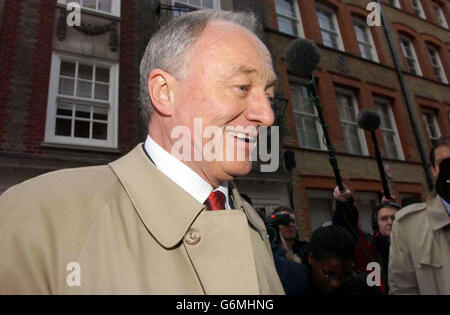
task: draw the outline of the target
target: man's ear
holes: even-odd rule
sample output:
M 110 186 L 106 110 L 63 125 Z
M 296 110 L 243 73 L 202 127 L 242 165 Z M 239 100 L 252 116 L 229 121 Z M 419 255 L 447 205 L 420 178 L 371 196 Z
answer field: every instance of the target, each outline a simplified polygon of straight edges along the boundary
M 173 113 L 174 106 L 172 90 L 173 90 L 175 82 L 175 78 L 165 71 L 160 69 L 155 69 L 149 74 L 148 85 L 148 90 L 154 109 L 164 116 L 171 116 Z

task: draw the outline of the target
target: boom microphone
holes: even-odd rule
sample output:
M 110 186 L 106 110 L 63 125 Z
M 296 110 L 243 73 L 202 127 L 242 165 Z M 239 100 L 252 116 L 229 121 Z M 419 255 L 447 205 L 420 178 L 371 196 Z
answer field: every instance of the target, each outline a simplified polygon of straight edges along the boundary
M 379 114 L 375 111 L 368 109 L 364 109 L 359 112 L 358 119 L 358 125 L 363 129 L 367 131 L 370 131 L 378 129 L 380 125 L 380 118 Z
M 319 50 L 315 43 L 311 41 L 304 39 L 300 38 L 291 43 L 289 47 L 286 52 L 286 60 L 290 69 L 297 74 L 307 77 L 316 69 L 320 62 L 320 55 Z
M 345 190 L 340 173 L 334 147 L 329 136 L 328 130 L 328 126 L 325 121 L 323 115 L 322 107 L 320 104 L 314 79 L 312 73 L 317 67 L 320 62 L 320 55 L 319 50 L 313 42 L 305 39 L 298 39 L 293 41 L 286 52 L 286 59 L 289 69 L 298 75 L 306 77 L 310 80 L 307 86 L 308 94 L 310 99 L 317 111 L 319 121 L 322 128 L 325 142 L 328 150 L 329 162 L 333 170 L 335 177 L 337 186 L 341 192 L 344 192 Z
M 375 153 L 378 169 L 380 176 L 384 193 L 387 199 L 391 199 L 390 191 L 387 180 L 378 143 L 375 131 L 379 128 L 381 120 L 379 114 L 375 111 L 368 109 L 362 109 L 358 115 L 358 124 L 360 128 L 370 132 L 372 141 L 374 145 Z

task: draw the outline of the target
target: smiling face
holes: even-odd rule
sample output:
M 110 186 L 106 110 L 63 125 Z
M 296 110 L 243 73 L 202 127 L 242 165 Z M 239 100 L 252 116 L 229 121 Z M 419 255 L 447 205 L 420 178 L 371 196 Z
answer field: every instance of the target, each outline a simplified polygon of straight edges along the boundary
M 172 90 L 174 109 L 170 119 L 171 127 L 180 126 L 187 126 L 191 132 L 193 151 L 203 152 L 203 148 L 209 139 L 203 139 L 203 146 L 194 140 L 194 123 L 194 119 L 201 118 L 202 124 L 202 133 L 209 126 L 215 126 L 219 127 L 224 152 L 226 152 L 226 144 L 231 140 L 236 154 L 239 149 L 245 151 L 245 159 L 239 162 L 235 153 L 234 159 L 215 160 L 208 162 L 203 157 L 201 161 L 183 161 L 211 185 L 216 188 L 221 182 L 231 180 L 236 176 L 247 174 L 251 169 L 250 153 L 255 147 L 258 126 L 270 126 L 273 122 L 274 118 L 269 99 L 273 97 L 275 76 L 270 54 L 262 42 L 254 35 L 240 26 L 225 21 L 213 21 L 208 24 L 199 39 L 193 44 L 187 58 L 186 72 L 184 78 L 176 80 Z M 238 133 L 228 130 L 239 127 L 249 130 L 245 133 Z M 171 140 L 172 146 L 175 141 Z

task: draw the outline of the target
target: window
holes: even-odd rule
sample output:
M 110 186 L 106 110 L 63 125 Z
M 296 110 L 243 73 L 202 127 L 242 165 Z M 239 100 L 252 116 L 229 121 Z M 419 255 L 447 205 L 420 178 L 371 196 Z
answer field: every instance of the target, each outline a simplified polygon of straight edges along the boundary
M 275 0 L 275 5 L 277 16 L 278 25 L 279 31 L 288 34 L 299 37 L 304 37 L 302 26 L 300 19 L 300 15 L 297 0 Z
M 417 57 L 413 44 L 409 39 L 405 37 L 400 37 L 402 51 L 408 66 L 408 71 L 413 74 L 422 76 L 421 68 L 420 67 L 418 62 Z
M 385 99 L 377 98 L 375 101 L 376 110 L 380 116 L 381 123 L 380 127 L 383 138 L 385 148 L 387 157 L 391 159 L 404 159 L 400 141 L 390 101 Z
M 95 62 L 91 60 L 75 58 L 71 56 L 53 54 L 49 92 L 45 142 L 92 146 L 117 147 L 118 64 L 113 64 L 105 62 Z
M 355 193 L 357 201 L 357 206 L 359 213 L 359 218 L 361 225 L 362 230 L 371 234 L 372 230 L 371 221 L 372 213 L 375 208 L 380 202 L 379 194 L 375 192 L 370 192 L 358 191 Z
M 412 6 L 414 11 L 417 16 L 423 19 L 426 19 L 425 14 L 420 0 L 411 0 Z
M 401 6 L 399 0 L 389 0 L 389 3 L 390 5 L 399 9 L 401 9 Z
M 435 74 L 436 79 L 440 82 L 447 84 L 448 83 L 442 64 L 440 59 L 438 50 L 433 47 L 429 45 L 427 47 Z
M 90 10 L 113 15 L 118 16 L 120 16 L 120 0 L 59 0 L 57 1 L 64 4 L 68 3 L 73 2 L 79 3 L 82 8 Z
M 317 5 L 316 10 L 319 22 L 323 43 L 325 46 L 330 47 L 335 49 L 344 50 L 343 44 L 341 38 L 336 16 L 335 12 L 327 7 L 321 5 Z
M 322 137 L 322 132 L 321 127 L 318 121 L 316 108 L 309 98 L 308 95 L 307 88 L 304 86 L 296 84 L 291 84 L 291 91 L 294 115 L 295 119 L 298 139 L 300 146 L 304 148 L 321 149 L 323 145 L 321 141 Z
M 336 92 L 336 97 L 339 110 L 341 124 L 342 126 L 345 140 L 345 144 L 347 153 L 358 155 L 368 155 L 368 152 L 365 140 L 363 131 L 359 127 L 357 122 L 358 108 L 356 101 L 356 98 L 353 92 L 339 89 Z
M 422 113 L 423 120 L 424 120 L 428 135 L 433 144 L 436 141 L 441 137 L 441 133 L 437 121 L 436 113 L 434 111 L 430 110 L 423 110 Z
M 174 6 L 183 7 L 189 8 L 193 10 L 208 9 L 220 9 L 220 0 L 172 0 L 172 3 Z M 173 11 L 173 18 L 186 14 L 188 12 L 182 11 Z
M 441 6 L 436 3 L 433 2 L 433 7 L 436 13 L 437 19 L 438 17 L 439 24 L 443 27 L 449 29 L 448 24 L 442 9 Z
M 306 192 L 311 222 L 311 227 L 313 231 L 325 224 L 332 222 L 333 202 L 332 191 L 324 190 L 320 190 L 308 189 Z
M 369 28 L 367 25 L 366 21 L 362 21 L 361 19 L 355 18 L 354 21 L 354 27 L 357 39 L 361 54 L 361 57 L 367 59 L 378 62 L 378 58 L 372 36 Z

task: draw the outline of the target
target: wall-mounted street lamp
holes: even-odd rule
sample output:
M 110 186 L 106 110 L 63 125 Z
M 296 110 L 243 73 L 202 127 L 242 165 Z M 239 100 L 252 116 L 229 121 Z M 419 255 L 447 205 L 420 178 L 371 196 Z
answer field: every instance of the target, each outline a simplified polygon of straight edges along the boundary
M 271 103 L 271 106 L 274 113 L 274 124 L 272 124 L 278 126 L 281 120 L 281 119 L 284 115 L 287 108 L 288 100 L 280 95 L 279 93 L 276 93 L 274 99 Z

